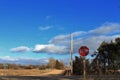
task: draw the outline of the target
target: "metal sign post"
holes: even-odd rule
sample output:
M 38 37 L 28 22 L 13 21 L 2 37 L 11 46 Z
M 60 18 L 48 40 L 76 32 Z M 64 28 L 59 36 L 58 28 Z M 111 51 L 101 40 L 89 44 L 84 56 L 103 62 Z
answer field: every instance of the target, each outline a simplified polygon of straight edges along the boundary
M 84 57 L 83 63 L 84 69 L 83 74 L 84 72 L 84 80 L 86 80 L 86 61 Z
M 83 72 L 84 80 L 86 80 L 86 76 L 87 78 L 86 73 L 86 61 L 85 56 L 87 56 L 89 52 L 89 48 L 86 46 L 81 46 L 79 49 L 79 53 L 81 57 L 82 55 L 83 59 L 83 65 L 84 67 Z

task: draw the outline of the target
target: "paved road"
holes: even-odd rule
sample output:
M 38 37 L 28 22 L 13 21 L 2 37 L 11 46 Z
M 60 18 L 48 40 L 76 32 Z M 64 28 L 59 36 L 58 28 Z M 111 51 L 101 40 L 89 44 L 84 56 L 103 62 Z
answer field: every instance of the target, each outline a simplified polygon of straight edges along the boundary
M 80 78 L 79 76 L 74 77 L 72 76 L 1 76 L 2 79 L 7 80 L 80 80 Z M 82 80 L 82 77 L 81 79 Z
M 2 78 L 0 80 L 83 80 L 82 76 L 0 76 Z M 92 75 L 87 77 L 89 78 L 86 80 L 101 80 L 99 79 L 106 80 L 120 80 L 120 75 L 116 76 L 104 76 L 106 75 L 102 76 L 96 76 Z

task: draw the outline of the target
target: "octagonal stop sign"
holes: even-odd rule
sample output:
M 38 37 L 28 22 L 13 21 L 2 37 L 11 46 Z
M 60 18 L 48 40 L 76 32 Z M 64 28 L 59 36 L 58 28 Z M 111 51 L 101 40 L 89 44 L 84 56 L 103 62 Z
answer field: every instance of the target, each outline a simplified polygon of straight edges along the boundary
M 88 55 L 89 51 L 89 48 L 86 46 L 81 46 L 79 49 L 79 54 L 84 57 Z

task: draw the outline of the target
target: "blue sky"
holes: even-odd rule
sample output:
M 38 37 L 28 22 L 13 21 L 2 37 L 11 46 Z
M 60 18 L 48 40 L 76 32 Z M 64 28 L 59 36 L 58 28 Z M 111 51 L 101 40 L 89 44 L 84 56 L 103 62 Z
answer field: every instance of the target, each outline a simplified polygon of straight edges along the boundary
M 89 48 L 91 53 L 96 50 L 99 45 L 102 41 L 110 41 L 115 39 L 115 38 L 120 36 L 120 1 L 118 0 L 0 0 L 0 62 L 22 63 L 23 64 L 29 63 L 36 64 L 46 63 L 50 57 L 54 57 L 54 58 L 62 60 L 66 62 L 66 59 L 68 62 L 69 54 L 69 41 L 70 34 L 71 32 L 74 36 L 74 56 L 79 56 L 78 51 L 79 47 L 83 45 L 87 45 Z

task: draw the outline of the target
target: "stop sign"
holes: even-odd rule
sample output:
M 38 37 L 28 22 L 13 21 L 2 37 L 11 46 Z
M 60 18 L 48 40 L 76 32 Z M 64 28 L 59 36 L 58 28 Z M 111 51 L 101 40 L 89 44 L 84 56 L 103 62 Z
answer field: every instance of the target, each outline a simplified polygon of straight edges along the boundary
M 79 49 L 79 54 L 84 57 L 88 55 L 89 51 L 89 48 L 86 46 L 81 46 Z

